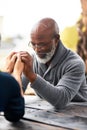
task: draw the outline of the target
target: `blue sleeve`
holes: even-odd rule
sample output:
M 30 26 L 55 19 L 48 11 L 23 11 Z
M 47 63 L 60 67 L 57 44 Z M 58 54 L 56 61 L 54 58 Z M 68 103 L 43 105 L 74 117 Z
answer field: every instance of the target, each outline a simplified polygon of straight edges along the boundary
M 1 73 L 0 71 L 0 111 L 4 111 L 4 115 L 6 119 L 10 121 L 15 122 L 22 118 L 24 114 L 24 106 L 25 102 L 24 104 L 24 99 L 21 95 L 20 91 L 20 87 L 17 81 L 10 75 L 6 73 Z
M 12 122 L 17 122 L 18 121 L 23 117 L 24 113 L 24 100 L 21 96 L 21 98 L 15 98 L 10 101 L 8 106 L 6 110 L 4 111 L 4 115 L 6 119 Z

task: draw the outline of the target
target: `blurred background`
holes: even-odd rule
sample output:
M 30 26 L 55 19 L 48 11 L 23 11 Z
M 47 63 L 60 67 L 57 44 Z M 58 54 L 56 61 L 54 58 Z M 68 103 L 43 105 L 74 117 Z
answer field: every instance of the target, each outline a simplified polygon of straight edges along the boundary
M 29 34 L 32 27 L 39 19 L 46 17 L 51 17 L 55 19 L 58 23 L 60 29 L 60 33 L 66 26 L 72 25 L 75 23 L 79 16 L 81 12 L 81 9 L 80 0 L 0 0 L 0 32 L 1 36 L 0 49 L 0 59 L 1 59 L 5 56 L 11 51 L 14 50 L 18 51 L 19 50 L 23 50 L 27 48 L 27 44 L 29 40 Z

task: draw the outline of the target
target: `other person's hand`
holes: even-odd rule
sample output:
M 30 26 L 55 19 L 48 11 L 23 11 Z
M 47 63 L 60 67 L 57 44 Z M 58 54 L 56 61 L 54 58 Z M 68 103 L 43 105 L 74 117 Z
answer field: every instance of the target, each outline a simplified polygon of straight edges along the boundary
M 5 72 L 7 72 L 11 74 L 13 71 L 14 67 L 17 57 L 16 52 L 12 52 L 6 57 L 3 70 Z

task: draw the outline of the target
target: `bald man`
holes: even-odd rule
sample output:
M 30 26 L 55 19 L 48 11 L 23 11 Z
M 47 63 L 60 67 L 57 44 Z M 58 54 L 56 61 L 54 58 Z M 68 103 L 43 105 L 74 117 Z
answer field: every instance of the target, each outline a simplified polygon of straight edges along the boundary
M 83 61 L 78 55 L 74 53 L 70 50 L 64 47 L 63 43 L 61 42 L 59 32 L 59 28 L 57 23 L 54 19 L 50 18 L 43 18 L 33 27 L 31 31 L 30 36 L 31 39 L 29 43 L 32 47 L 34 51 L 34 53 L 32 56 L 27 52 L 20 52 L 20 57 L 21 55 L 22 62 L 24 62 L 24 68 L 23 73 L 24 71 L 23 80 L 22 79 L 24 87 L 23 85 L 24 90 L 25 90 L 29 82 L 31 86 L 40 97 L 46 100 L 58 109 L 62 109 L 67 106 L 67 104 L 71 102 L 72 101 L 78 101 L 80 102 L 87 101 L 87 86 L 85 76 L 85 66 Z

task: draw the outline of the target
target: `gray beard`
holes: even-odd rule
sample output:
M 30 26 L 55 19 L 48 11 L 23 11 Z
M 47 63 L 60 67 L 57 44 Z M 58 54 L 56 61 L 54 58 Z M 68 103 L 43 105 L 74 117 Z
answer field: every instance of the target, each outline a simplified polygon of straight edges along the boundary
M 38 55 L 36 53 L 35 51 L 37 61 L 41 63 L 45 64 L 49 61 L 50 61 L 53 56 L 55 52 L 56 48 L 55 44 L 53 44 L 52 49 L 48 54 L 47 52 L 45 58 L 42 58 L 38 57 Z

